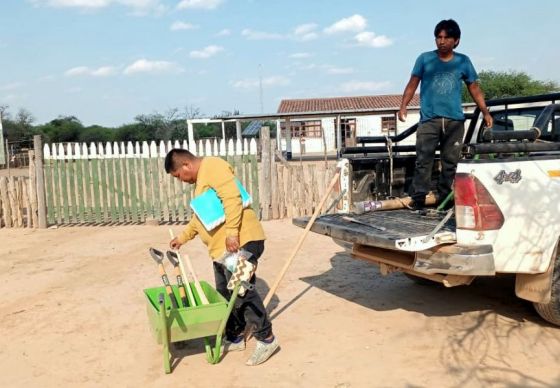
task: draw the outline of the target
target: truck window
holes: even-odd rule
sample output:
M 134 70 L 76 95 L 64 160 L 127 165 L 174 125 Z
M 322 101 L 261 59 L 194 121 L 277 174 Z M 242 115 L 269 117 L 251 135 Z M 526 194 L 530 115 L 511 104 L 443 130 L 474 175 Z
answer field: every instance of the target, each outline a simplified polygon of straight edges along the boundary
M 496 110 L 491 110 L 491 113 L 494 120 L 493 131 L 503 131 L 526 130 L 530 129 L 533 125 L 536 119 L 545 107 L 528 106 L 530 107 L 519 107 Z M 483 123 L 481 119 L 477 125 L 478 129 L 477 137 L 479 143 L 482 141 L 482 133 Z M 541 136 L 544 141 L 546 139 Z
M 496 111 L 492 112 L 494 122 L 493 131 L 528 130 L 533 126 L 536 119 L 545 107 L 528 107 L 526 108 L 519 108 Z M 557 142 L 560 141 L 560 114 L 555 112 L 554 116 L 542 130 L 540 140 Z
M 537 109 L 533 108 L 524 109 L 506 110 L 492 113 L 494 120 L 494 125 L 493 129 L 496 131 L 519 130 L 527 130 L 531 128 L 536 118 L 542 112 L 542 108 Z

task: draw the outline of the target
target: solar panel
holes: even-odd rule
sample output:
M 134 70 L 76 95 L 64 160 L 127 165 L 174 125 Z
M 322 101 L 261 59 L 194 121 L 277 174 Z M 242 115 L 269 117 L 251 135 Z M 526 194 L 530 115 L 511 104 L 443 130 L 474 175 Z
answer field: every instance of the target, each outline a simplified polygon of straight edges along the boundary
M 243 130 L 242 135 L 244 137 L 253 137 L 258 135 L 262 126 L 262 121 L 260 120 L 254 120 L 256 121 L 251 121 L 247 127 Z

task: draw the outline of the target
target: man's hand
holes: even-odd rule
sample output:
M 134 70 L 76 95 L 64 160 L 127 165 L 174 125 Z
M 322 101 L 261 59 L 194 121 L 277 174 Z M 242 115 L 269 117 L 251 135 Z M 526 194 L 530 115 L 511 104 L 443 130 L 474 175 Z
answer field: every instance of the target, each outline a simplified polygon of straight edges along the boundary
M 169 244 L 170 248 L 171 248 L 175 250 L 179 250 L 179 249 L 183 244 L 179 242 L 177 237 L 176 237 L 172 239 Z
M 488 111 L 487 113 L 485 113 L 483 117 L 484 119 L 485 124 L 487 128 L 492 128 L 493 126 L 493 118 Z
M 401 107 L 398 113 L 398 117 L 399 121 L 404 122 L 406 121 L 407 114 L 407 110 L 406 107 Z
M 468 91 L 480 110 L 483 112 L 483 116 L 484 122 L 487 128 L 491 128 L 493 125 L 493 119 L 489 112 L 485 102 L 483 93 L 480 87 L 478 82 L 474 82 L 467 85 Z
M 398 114 L 398 118 L 400 122 L 405 122 L 407 115 L 407 106 L 410 102 L 414 96 L 414 94 L 421 80 L 418 76 L 411 75 L 410 79 L 405 88 L 403 95 L 402 100 Z
M 228 252 L 236 252 L 238 251 L 240 247 L 239 236 L 230 236 L 226 237 L 226 248 Z

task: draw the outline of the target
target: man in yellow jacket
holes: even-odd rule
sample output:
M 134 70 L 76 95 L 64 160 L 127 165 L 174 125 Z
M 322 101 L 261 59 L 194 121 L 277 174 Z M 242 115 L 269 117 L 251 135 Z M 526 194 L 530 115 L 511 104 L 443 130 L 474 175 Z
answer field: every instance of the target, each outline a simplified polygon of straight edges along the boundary
M 177 249 L 198 235 L 207 247 L 212 260 L 217 290 L 228 300 L 232 294 L 227 288 L 227 284 L 232 274 L 224 265 L 216 261 L 227 252 L 237 252 L 241 247 L 253 255 L 248 259 L 256 268 L 258 258 L 263 254 L 265 236 L 261 225 L 252 207 L 243 208 L 240 192 L 235 180 L 234 170 L 226 161 L 217 157 L 197 157 L 187 150 L 173 149 L 165 156 L 165 171 L 184 183 L 195 184 L 194 197 L 201 195 L 210 189 L 214 189 L 224 208 L 225 222 L 209 231 L 204 226 L 200 219 L 194 214 L 182 233 L 170 242 L 171 248 Z M 257 365 L 266 361 L 278 349 L 278 342 L 273 334 L 270 320 L 260 297 L 255 288 L 237 298 L 234 308 L 226 326 L 225 351 L 245 350 L 244 332 L 246 325 L 253 326 L 253 335 L 258 341 L 254 352 L 247 362 L 247 365 Z M 249 282 L 254 285 L 257 279 L 254 274 Z

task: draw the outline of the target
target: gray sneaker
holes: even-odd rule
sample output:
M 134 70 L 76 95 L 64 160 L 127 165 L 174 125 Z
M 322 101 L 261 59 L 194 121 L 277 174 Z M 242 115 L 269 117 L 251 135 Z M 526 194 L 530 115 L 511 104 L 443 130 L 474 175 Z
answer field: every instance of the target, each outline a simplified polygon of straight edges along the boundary
M 246 365 L 253 366 L 261 364 L 268 360 L 274 353 L 278 349 L 279 345 L 276 336 L 271 343 L 267 343 L 259 341 L 256 341 L 256 346 L 254 351 L 251 357 L 247 360 Z
M 246 347 L 246 343 L 244 339 L 238 342 L 231 342 L 224 338 L 223 341 L 223 352 L 244 351 Z

